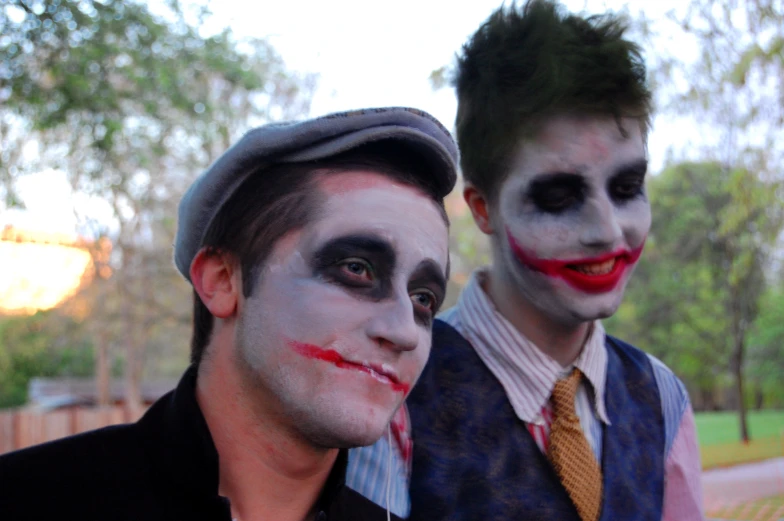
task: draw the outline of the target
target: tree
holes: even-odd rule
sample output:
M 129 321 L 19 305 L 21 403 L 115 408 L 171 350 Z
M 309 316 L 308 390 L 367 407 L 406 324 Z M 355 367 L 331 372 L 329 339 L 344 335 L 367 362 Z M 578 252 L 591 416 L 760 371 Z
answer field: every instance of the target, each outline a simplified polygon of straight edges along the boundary
M 784 224 L 784 208 L 781 203 L 781 182 L 761 181 L 753 172 L 726 167 L 716 163 L 682 163 L 668 168 L 650 181 L 650 195 L 654 219 L 645 254 L 626 298 L 633 306 L 613 324 L 618 327 L 626 320 L 634 323 L 630 336 L 680 370 L 700 389 L 709 390 L 714 386 L 718 371 L 729 369 L 734 381 L 735 399 L 741 415 L 741 436 L 744 441 L 749 440 L 745 419 L 744 360 L 751 327 L 758 315 L 761 299 L 767 285 L 765 268 Z
M 140 404 L 139 384 L 144 366 L 144 348 L 156 333 L 180 339 L 190 310 L 188 289 L 171 268 L 175 205 L 183 188 L 243 131 L 259 121 L 288 117 L 306 110 L 315 78 L 290 74 L 272 47 L 263 40 L 236 41 L 229 29 L 209 37 L 199 34 L 200 22 L 210 14 L 205 8 L 196 13 L 196 20 L 174 0 L 167 3 L 164 14 L 154 14 L 145 3 L 121 0 L 4 0 L 0 6 L 0 132 L 8 121 L 6 135 L 21 136 L 29 129 L 40 149 L 40 157 L 26 165 L 18 149 L 0 155 L 6 202 L 15 202 L 13 180 L 24 172 L 48 166 L 65 170 L 75 191 L 103 202 L 113 218 L 108 222 L 77 210 L 92 238 L 109 237 L 114 245 L 111 261 L 113 276 L 95 294 L 92 319 L 99 349 L 120 343 L 124 345 L 128 404 Z M 166 324 L 173 326 L 178 334 L 165 334 Z
M 31 378 L 38 376 L 89 376 L 93 369 L 92 348 L 89 337 L 75 318 L 52 311 L 38 313 L 29 317 L 6 317 L 0 320 L 0 408 L 23 405 L 27 400 L 28 385 Z
M 780 138 L 780 128 L 784 120 L 784 99 L 780 95 L 784 86 L 784 2 L 780 0 L 691 0 L 669 12 L 665 20 L 652 20 L 642 11 L 638 14 L 636 27 L 646 38 L 651 76 L 661 113 L 689 118 L 701 128 L 700 138 L 688 145 L 701 147 L 702 159 L 713 160 L 754 171 L 761 177 L 778 175 L 784 154 Z M 681 151 L 683 158 L 698 159 L 693 150 Z
M 718 161 L 730 171 L 749 173 L 739 177 L 732 189 L 738 203 L 730 205 L 739 211 L 722 219 L 724 227 L 742 229 L 746 223 L 756 221 L 756 213 L 767 213 L 745 198 L 757 199 L 756 191 L 743 194 L 743 183 L 753 186 L 780 181 L 784 154 L 779 130 L 784 120 L 784 99 L 780 94 L 784 85 L 784 3 L 780 0 L 690 0 L 670 12 L 666 20 L 655 23 L 641 14 L 637 26 L 648 39 L 646 47 L 652 50 L 648 55 L 659 106 L 667 113 L 692 119 L 701 129 L 699 138 L 673 154 L 681 160 Z M 747 439 L 742 383 L 742 371 L 745 339 L 751 324 L 745 319 L 756 314 L 757 299 L 743 300 L 742 296 L 755 293 L 742 290 L 743 283 L 758 284 L 758 280 L 746 280 L 756 259 L 744 243 L 757 241 L 756 231 L 752 230 L 746 235 L 720 245 L 731 258 L 733 252 L 742 256 L 730 265 L 728 291 L 735 291 L 738 299 L 732 301 L 734 308 L 726 310 L 734 328 L 728 332 L 734 343 L 731 360 L 735 374 L 742 438 Z M 780 212 L 782 202 L 773 198 L 771 212 Z
M 751 329 L 748 342 L 749 352 L 748 375 L 756 386 L 754 400 L 757 409 L 767 405 L 773 407 L 784 407 L 784 382 L 781 377 L 784 372 L 784 323 L 782 319 L 784 311 L 784 285 L 780 280 L 777 284 L 771 285 L 761 299 L 759 313 Z

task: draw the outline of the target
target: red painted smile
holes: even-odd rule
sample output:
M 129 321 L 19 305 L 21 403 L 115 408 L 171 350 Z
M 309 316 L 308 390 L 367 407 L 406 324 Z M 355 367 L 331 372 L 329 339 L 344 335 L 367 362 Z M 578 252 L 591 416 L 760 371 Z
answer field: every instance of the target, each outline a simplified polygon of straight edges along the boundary
M 298 353 L 308 358 L 320 360 L 331 363 L 339 368 L 359 371 L 368 374 L 378 381 L 389 384 L 393 391 L 407 394 L 410 389 L 410 385 L 400 381 L 396 375 L 380 366 L 375 364 L 368 364 L 350 361 L 345 359 L 336 351 L 329 349 L 325 349 L 314 345 L 302 343 L 291 340 L 287 343 Z
M 541 259 L 526 251 L 517 243 L 511 233 L 507 230 L 508 239 L 513 253 L 520 262 L 530 269 L 551 277 L 558 277 L 563 279 L 572 286 L 586 293 L 603 293 L 613 290 L 623 278 L 627 270 L 637 262 L 642 252 L 645 240 L 638 248 L 631 250 L 620 250 L 597 257 L 567 260 Z

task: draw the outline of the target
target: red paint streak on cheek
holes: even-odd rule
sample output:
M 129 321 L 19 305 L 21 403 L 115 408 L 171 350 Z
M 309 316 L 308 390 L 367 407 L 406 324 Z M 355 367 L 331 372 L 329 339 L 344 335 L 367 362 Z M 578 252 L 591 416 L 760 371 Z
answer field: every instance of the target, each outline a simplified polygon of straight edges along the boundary
M 647 240 L 647 235 L 646 237 L 640 245 L 640 246 L 636 248 L 629 253 L 628 264 L 632 264 L 636 263 L 639 259 L 643 251 L 645 244 Z
M 391 386 L 394 392 L 400 392 L 406 395 L 409 393 L 410 389 L 410 385 L 403 383 L 396 382 L 392 382 Z
M 330 362 L 336 365 L 345 360 L 334 350 L 325 349 L 312 345 L 294 341 L 290 341 L 289 344 L 295 351 L 307 358 L 316 359 Z
M 292 340 L 288 344 L 297 352 L 307 358 L 321 360 L 331 363 L 339 368 L 358 370 L 368 374 L 372 374 L 371 370 L 366 367 L 346 361 L 338 352 L 330 349 L 325 349 L 314 345 L 297 342 Z M 390 385 L 395 392 L 400 392 L 407 394 L 410 390 L 410 385 L 400 382 L 390 380 Z
M 517 243 L 509 230 L 507 228 L 507 236 L 510 247 L 513 253 L 518 260 L 533 271 L 537 271 L 549 276 L 557 276 L 559 272 L 567 263 L 555 260 L 547 260 L 538 258 L 528 253 Z
M 520 262 L 531 269 L 542 273 L 549 276 L 558 276 L 561 271 L 568 265 L 583 262 L 602 262 L 613 257 L 622 256 L 627 265 L 633 265 L 638 261 L 644 248 L 647 236 L 638 247 L 625 253 L 611 253 L 591 259 L 575 260 L 569 260 L 541 259 L 524 250 L 515 240 L 511 233 L 507 228 L 507 236 L 512 252 Z
M 644 242 L 633 250 L 621 250 L 590 258 L 562 260 L 536 258 L 533 254 L 524 250 L 515 240 L 507 229 L 508 240 L 513 253 L 521 264 L 532 270 L 550 277 L 559 277 L 580 291 L 593 294 L 604 293 L 615 289 L 629 269 L 638 261 L 644 246 Z M 615 259 L 612 270 L 608 273 L 600 275 L 588 275 L 573 268 L 579 265 L 592 264 L 606 261 L 611 259 Z

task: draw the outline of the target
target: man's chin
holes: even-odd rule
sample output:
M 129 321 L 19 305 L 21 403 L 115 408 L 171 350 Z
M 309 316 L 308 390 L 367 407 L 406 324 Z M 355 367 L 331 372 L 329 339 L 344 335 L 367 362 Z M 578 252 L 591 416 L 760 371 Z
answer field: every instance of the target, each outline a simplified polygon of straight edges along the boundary
M 386 435 L 391 415 L 384 422 L 380 417 L 368 418 L 347 418 L 339 424 L 326 425 L 317 431 L 310 434 L 311 441 L 320 446 L 328 448 L 351 448 L 372 445 Z
M 573 309 L 572 315 L 577 322 L 592 322 L 596 320 L 602 320 L 610 317 L 616 313 L 620 303 L 613 302 L 611 303 L 600 303 L 590 306 L 582 306 L 578 309 Z
M 383 429 L 377 435 L 355 436 L 345 437 L 342 444 L 338 447 L 348 449 L 367 446 L 373 445 L 375 443 L 385 435 L 387 429 Z

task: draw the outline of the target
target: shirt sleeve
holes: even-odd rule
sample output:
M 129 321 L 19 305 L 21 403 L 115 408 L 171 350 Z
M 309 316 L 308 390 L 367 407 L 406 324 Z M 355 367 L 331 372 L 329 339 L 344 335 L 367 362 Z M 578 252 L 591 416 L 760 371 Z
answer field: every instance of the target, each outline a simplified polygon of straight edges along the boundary
M 683 414 L 675 437 L 665 463 L 665 476 L 663 521 L 700 521 L 704 520 L 703 502 L 701 480 L 701 465 L 693 411 L 689 403 Z

